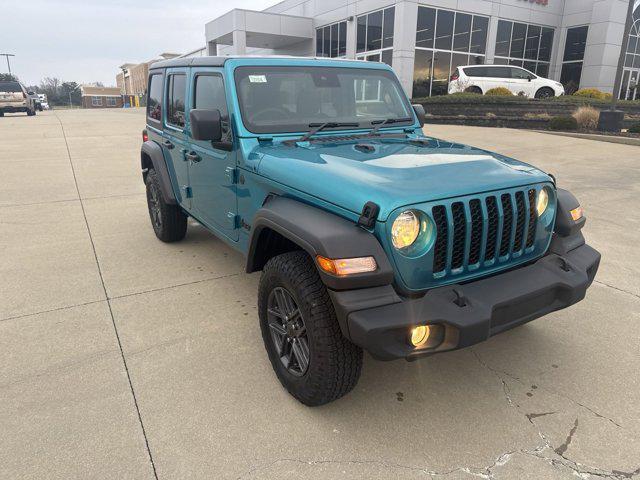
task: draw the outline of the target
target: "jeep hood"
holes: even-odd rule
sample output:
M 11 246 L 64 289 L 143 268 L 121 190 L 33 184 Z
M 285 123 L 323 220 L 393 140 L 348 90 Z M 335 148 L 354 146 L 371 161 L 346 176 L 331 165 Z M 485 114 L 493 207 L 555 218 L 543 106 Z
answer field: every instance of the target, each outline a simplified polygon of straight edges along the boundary
M 380 206 L 378 220 L 385 221 L 389 214 L 397 208 L 429 201 L 550 181 L 547 174 L 525 163 L 494 153 L 464 145 L 431 138 L 423 139 L 420 144 L 406 140 L 388 139 L 381 138 L 376 140 L 362 139 L 360 143 L 325 140 L 294 145 L 279 143 L 258 146 L 251 152 L 259 157 L 258 173 L 273 180 L 359 214 L 367 201 L 372 201 Z

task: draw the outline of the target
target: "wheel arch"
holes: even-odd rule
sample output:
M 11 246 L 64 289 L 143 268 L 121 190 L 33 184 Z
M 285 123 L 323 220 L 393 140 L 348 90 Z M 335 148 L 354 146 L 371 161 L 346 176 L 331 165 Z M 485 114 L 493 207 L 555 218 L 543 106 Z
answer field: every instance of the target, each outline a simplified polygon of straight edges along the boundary
M 387 285 L 393 282 L 393 270 L 385 252 L 375 236 L 347 219 L 293 199 L 275 196 L 270 198 L 256 214 L 251 227 L 246 267 L 247 273 L 261 270 L 270 258 L 288 251 L 304 250 L 314 259 L 318 255 L 333 259 L 371 256 L 375 258 L 378 268 L 373 272 L 344 277 L 340 277 L 328 274 L 318 269 L 321 279 L 326 286 L 335 290 L 345 290 Z
M 150 169 L 154 169 L 158 175 L 163 196 L 167 204 L 177 204 L 176 197 L 173 190 L 168 170 L 161 147 L 155 141 L 145 141 L 141 148 L 141 165 L 143 180 L 145 183 L 147 174 Z

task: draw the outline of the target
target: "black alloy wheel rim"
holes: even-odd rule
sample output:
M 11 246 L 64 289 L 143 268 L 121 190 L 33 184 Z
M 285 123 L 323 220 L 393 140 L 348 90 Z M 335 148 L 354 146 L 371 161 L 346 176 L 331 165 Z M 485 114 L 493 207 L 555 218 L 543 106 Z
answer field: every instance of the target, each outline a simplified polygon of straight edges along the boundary
M 156 187 L 152 184 L 149 189 L 149 209 L 151 217 L 153 224 L 157 227 L 161 227 L 162 223 L 161 210 L 159 195 Z
M 308 369 L 310 356 L 309 345 L 306 328 L 301 312 L 290 292 L 282 287 L 276 287 L 270 292 L 267 303 L 267 319 L 272 341 L 276 352 L 282 364 L 289 373 L 295 376 L 300 377 L 304 375 Z

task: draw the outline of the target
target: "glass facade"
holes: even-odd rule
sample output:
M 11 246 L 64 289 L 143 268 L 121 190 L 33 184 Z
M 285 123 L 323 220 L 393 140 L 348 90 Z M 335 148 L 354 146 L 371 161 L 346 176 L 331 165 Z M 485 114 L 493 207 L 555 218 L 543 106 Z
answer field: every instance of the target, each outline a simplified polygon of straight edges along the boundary
M 568 28 L 565 44 L 560 82 L 564 85 L 566 94 L 571 94 L 578 90 L 580 84 L 584 55 L 588 31 L 588 26 Z
M 316 57 L 326 57 L 337 58 L 346 56 L 347 34 L 347 21 L 343 21 L 316 29 Z
M 392 7 L 373 12 L 363 15 L 357 17 L 357 38 L 356 45 L 357 59 L 371 61 L 381 61 L 390 65 L 392 64 L 392 58 L 394 35 L 395 7 Z
M 459 66 L 474 64 L 484 64 L 489 21 L 488 17 L 446 10 L 420 6 L 418 10 L 418 16 L 416 32 L 416 47 L 414 69 L 413 96 L 417 98 L 435 95 L 443 95 L 447 93 L 449 79 L 453 71 Z
M 520 66 L 542 77 L 548 77 L 554 34 L 554 29 L 549 27 L 503 20 L 499 20 L 496 38 L 494 64 Z
M 640 94 L 638 91 L 638 84 L 640 81 L 640 5 L 633 13 L 633 21 L 627 42 L 625 60 L 621 88 L 618 98 L 631 100 L 636 99 L 640 99 Z

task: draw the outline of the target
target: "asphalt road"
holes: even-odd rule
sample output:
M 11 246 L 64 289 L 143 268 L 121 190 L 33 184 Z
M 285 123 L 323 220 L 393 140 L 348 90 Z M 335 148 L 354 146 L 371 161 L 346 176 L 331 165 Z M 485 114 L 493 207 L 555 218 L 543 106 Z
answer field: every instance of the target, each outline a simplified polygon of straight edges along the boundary
M 379 363 L 366 356 L 361 382 L 348 397 L 315 410 L 300 405 L 283 390 L 273 374 L 260 338 L 255 305 L 258 275 L 243 274 L 243 258 L 195 224 L 182 243 L 167 245 L 156 240 L 150 226 L 139 168 L 139 149 L 144 118 L 139 110 L 51 111 L 32 117 L 11 114 L 0 119 L 0 479 L 309 479 L 538 478 L 640 478 L 640 176 L 638 147 L 504 129 L 428 126 L 428 134 L 491 149 L 531 162 L 555 174 L 561 186 L 574 190 L 586 209 L 588 241 L 603 253 L 602 268 L 585 302 L 496 337 L 475 347 L 414 362 Z

